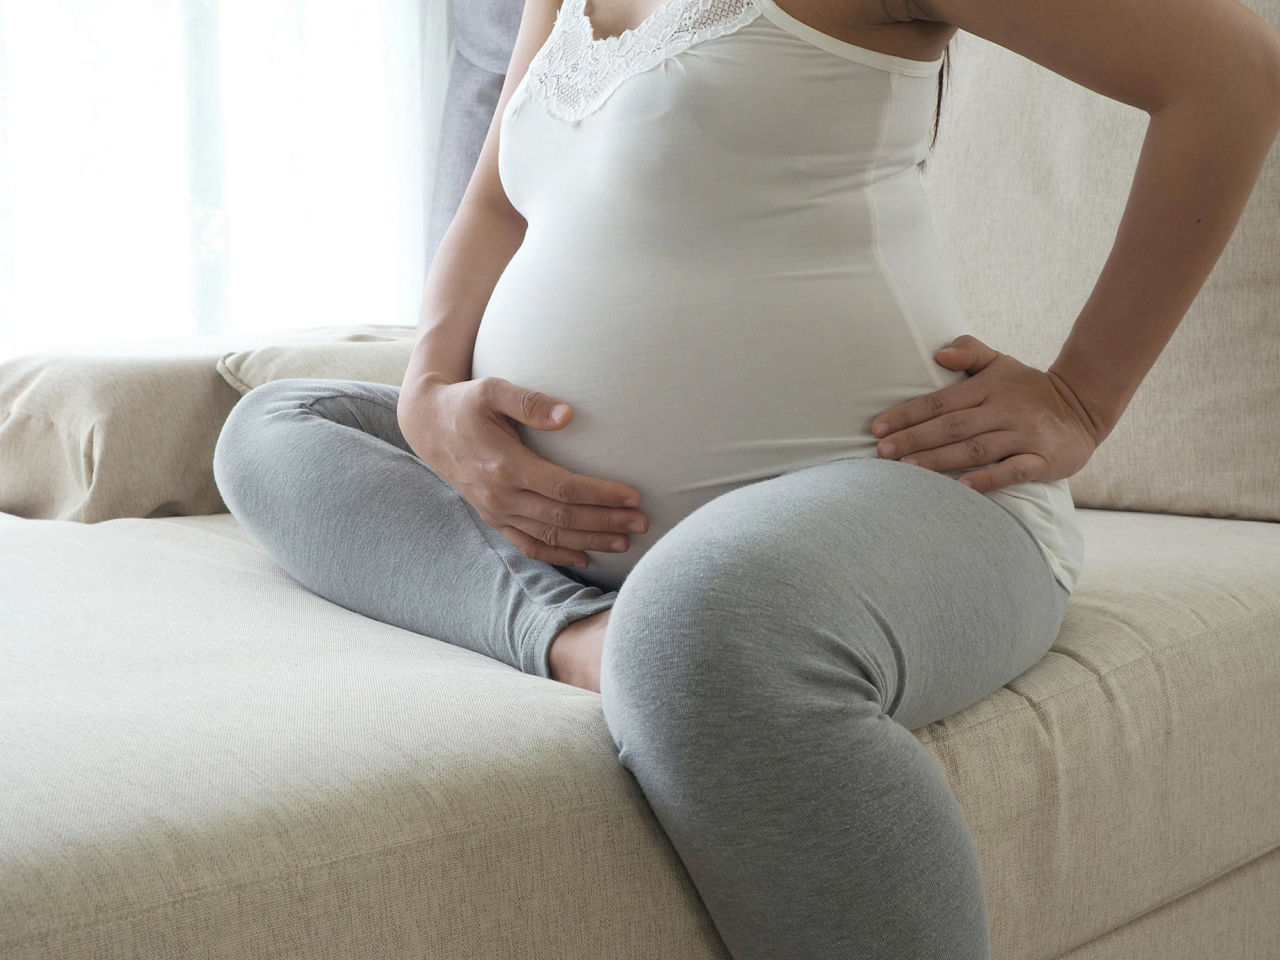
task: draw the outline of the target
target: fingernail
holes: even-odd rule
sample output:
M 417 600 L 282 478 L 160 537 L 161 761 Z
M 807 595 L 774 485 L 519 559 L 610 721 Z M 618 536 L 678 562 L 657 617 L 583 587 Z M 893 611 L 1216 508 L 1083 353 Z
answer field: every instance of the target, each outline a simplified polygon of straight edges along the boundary
M 623 501 L 623 505 L 629 507 L 638 507 L 640 502 L 637 498 L 633 497 L 628 497 Z
M 887 433 L 889 428 L 887 423 L 883 422 L 878 422 L 873 425 L 872 430 L 874 435 L 878 437 L 882 436 Z
M 900 462 L 913 465 L 918 465 L 918 460 L 913 457 L 904 457 Z
M 643 523 L 639 521 L 633 521 L 629 523 L 628 528 L 631 532 L 640 533 L 643 531 Z
M 881 457 L 890 457 L 894 454 L 895 447 L 892 442 L 887 442 L 881 445 Z
M 562 403 L 559 403 L 554 406 L 551 411 L 551 418 L 554 420 L 560 420 L 568 415 L 569 409 L 567 405 Z

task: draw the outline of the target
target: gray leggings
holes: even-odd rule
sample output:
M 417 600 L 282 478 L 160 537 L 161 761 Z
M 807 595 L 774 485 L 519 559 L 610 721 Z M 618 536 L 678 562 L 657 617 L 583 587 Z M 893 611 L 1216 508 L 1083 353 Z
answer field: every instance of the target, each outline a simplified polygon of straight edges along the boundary
M 255 387 L 233 408 L 215 447 L 214 474 L 227 507 L 283 569 L 307 589 L 350 610 L 493 657 L 527 673 L 548 677 L 548 645 L 565 624 L 612 606 L 603 651 L 600 704 L 623 766 L 634 776 L 735 960 L 988 960 L 990 953 L 987 910 L 977 854 L 960 806 L 934 759 L 911 731 L 982 699 L 1041 660 L 1058 633 L 1068 598 L 1027 528 L 997 502 L 927 468 L 867 457 L 828 461 L 733 489 L 700 506 L 653 543 L 617 590 L 603 591 L 572 572 L 528 557 L 489 524 L 406 445 L 396 418 L 397 387 L 354 381 L 290 379 Z

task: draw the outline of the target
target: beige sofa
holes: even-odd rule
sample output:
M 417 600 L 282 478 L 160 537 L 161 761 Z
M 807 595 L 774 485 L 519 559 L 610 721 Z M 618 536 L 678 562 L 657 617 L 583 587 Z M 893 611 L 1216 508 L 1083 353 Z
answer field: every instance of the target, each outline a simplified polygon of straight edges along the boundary
M 279 570 L 222 506 L 211 478 L 211 449 L 222 419 L 243 390 L 285 375 L 400 381 L 413 329 L 369 325 L 280 338 L 172 343 L 164 350 L 40 354 L 0 363 L 0 955 L 7 960 L 114 958 L 681 958 L 728 957 L 691 883 L 611 741 L 596 694 L 520 672 L 477 654 L 368 619 L 310 594 Z M 914 731 L 938 762 L 964 808 L 980 854 L 997 960 L 1271 960 L 1280 956 L 1280 334 L 1280 160 L 1273 155 L 1229 250 L 1118 427 L 1071 484 L 1086 542 L 1085 566 L 1054 649 L 1036 666 L 974 706 Z M 1144 132 L 1144 117 L 972 36 L 960 34 L 936 152 L 926 174 L 942 239 L 977 336 L 1041 368 L 1050 362 L 1105 259 Z

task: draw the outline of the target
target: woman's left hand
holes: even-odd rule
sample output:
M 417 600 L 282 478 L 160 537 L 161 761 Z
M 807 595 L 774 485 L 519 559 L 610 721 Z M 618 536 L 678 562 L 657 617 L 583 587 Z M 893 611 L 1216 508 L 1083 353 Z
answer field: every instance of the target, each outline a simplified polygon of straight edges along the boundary
M 939 471 L 988 465 L 955 478 L 983 493 L 1017 483 L 1054 480 L 1071 476 L 1085 465 L 1099 444 L 1097 429 L 1069 386 L 1056 374 L 1030 367 L 966 334 L 934 354 L 940 365 L 970 373 L 970 377 L 885 410 L 873 419 L 873 434 L 878 437 L 877 455 L 889 459 L 913 458 L 920 466 Z M 883 421 L 888 426 L 882 431 L 875 427 Z

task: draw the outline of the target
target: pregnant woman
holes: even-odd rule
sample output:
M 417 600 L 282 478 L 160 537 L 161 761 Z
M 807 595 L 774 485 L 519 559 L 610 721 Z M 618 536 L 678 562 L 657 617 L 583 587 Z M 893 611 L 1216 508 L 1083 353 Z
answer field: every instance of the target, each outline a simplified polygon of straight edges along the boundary
M 466 193 L 429 269 L 417 343 L 402 386 L 291 378 L 255 388 L 231 412 L 215 450 L 215 476 L 228 507 L 292 578 L 343 607 L 476 651 L 526 672 L 599 692 L 607 726 L 735 960 L 989 958 L 983 878 L 962 809 L 914 729 L 978 701 L 1037 663 L 1055 640 L 1084 555 L 1067 483 L 1112 429 L 1228 242 L 1280 123 L 1280 34 L 1237 0 L 1075 0 L 539 0 L 527 1 L 502 95 Z M 1041 372 L 971 337 L 941 258 L 920 173 L 937 126 L 945 48 L 959 27 L 990 39 L 1152 117 L 1130 197 L 1102 275 L 1053 365 Z

